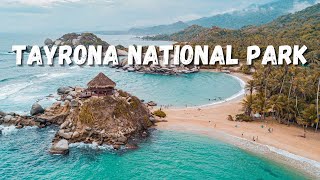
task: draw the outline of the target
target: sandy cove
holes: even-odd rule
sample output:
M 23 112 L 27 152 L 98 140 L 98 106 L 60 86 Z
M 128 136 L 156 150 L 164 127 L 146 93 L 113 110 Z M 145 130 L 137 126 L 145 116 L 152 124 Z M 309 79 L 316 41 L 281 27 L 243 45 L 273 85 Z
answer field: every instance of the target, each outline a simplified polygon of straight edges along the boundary
M 167 114 L 166 120 L 169 122 L 162 122 L 157 124 L 157 128 L 162 129 L 171 130 L 186 131 L 210 136 L 216 138 L 220 138 L 225 139 L 224 135 L 230 135 L 235 137 L 239 140 L 246 140 L 255 144 L 260 144 L 278 148 L 279 149 L 284 150 L 293 154 L 310 159 L 320 169 L 320 132 L 316 133 L 312 130 L 308 130 L 306 138 L 302 138 L 303 133 L 303 129 L 292 125 L 288 127 L 287 125 L 279 124 L 274 120 L 270 120 L 267 123 L 263 121 L 255 122 L 242 122 L 228 121 L 226 116 L 230 115 L 234 116 L 241 112 L 242 107 L 241 102 L 243 96 L 241 96 L 232 100 L 218 104 L 201 107 L 177 109 L 163 109 Z M 246 82 L 252 77 L 237 73 L 233 73 L 232 75 L 237 77 Z M 273 132 L 269 133 L 267 128 L 273 128 Z M 258 138 L 258 141 L 253 141 L 253 137 Z

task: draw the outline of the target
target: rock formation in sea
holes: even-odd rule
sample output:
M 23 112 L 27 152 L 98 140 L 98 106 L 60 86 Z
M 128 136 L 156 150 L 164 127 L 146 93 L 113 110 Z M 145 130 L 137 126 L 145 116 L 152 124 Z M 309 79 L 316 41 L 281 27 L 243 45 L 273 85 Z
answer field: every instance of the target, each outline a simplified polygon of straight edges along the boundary
M 32 116 L 22 116 L 12 113 L 7 114 L 0 111 L 0 124 L 3 123 L 7 125 L 14 125 L 18 128 L 22 128 L 25 126 L 33 126 L 44 127 L 50 125 L 58 125 L 59 129 L 52 141 L 52 145 L 50 152 L 54 154 L 66 154 L 68 151 L 68 144 L 80 142 L 101 145 L 110 145 L 119 150 L 121 147 L 136 148 L 135 139 L 143 138 L 148 135 L 148 128 L 154 124 L 151 120 L 155 119 L 149 110 L 147 106 L 136 97 L 122 90 L 115 89 L 115 83 L 103 74 L 101 73 L 88 84 L 88 88 L 76 87 L 62 87 L 58 88 L 57 92 L 60 96 L 60 100 L 44 110 L 39 104 L 34 104 L 31 110 Z
M 146 65 L 128 65 L 128 58 L 124 58 L 120 63 L 120 64 L 116 66 L 112 66 L 110 67 L 116 68 L 120 68 L 126 71 L 131 72 L 137 72 L 149 74 L 158 74 L 171 75 L 186 74 L 199 72 L 200 67 L 193 65 L 185 66 L 181 64 L 182 65 L 174 65 L 174 62 L 173 57 L 171 54 L 169 61 L 169 65 L 165 65 L 164 63 L 163 56 L 159 56 L 158 61 L 159 59 L 159 65 L 152 65 L 154 64 Z

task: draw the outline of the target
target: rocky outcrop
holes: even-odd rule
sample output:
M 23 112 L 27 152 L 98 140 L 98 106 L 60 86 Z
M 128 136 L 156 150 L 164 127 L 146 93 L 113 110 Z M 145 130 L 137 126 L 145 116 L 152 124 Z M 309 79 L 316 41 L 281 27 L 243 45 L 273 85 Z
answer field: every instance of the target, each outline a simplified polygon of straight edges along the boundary
M 35 121 L 34 117 L 28 116 L 22 116 L 14 113 L 4 114 L 6 113 L 1 113 L 0 116 L 0 124 L 8 126 L 13 125 L 17 127 L 15 128 L 21 128 L 29 126 L 40 126 L 41 124 Z
M 46 109 L 43 109 L 41 105 L 37 103 L 35 103 L 34 105 L 33 103 L 31 110 L 30 109 L 30 114 L 31 116 L 43 113 L 45 110 Z
M 83 45 L 87 47 L 90 45 L 96 46 L 101 44 L 103 52 L 105 52 L 109 46 L 109 44 L 98 37 L 95 34 L 91 33 L 83 33 L 79 34 L 75 33 L 68 33 L 59 38 L 54 41 L 48 38 L 44 41 L 44 45 L 48 46 L 50 48 L 53 46 L 58 46 L 58 48 L 56 52 L 55 57 L 59 56 L 58 55 L 59 50 L 59 46 L 68 45 L 72 47 L 73 49 L 77 46 L 79 45 Z M 32 48 L 32 46 L 27 46 L 25 52 L 30 53 Z M 41 48 L 40 46 L 41 53 L 43 54 L 45 53 L 43 45 Z
M 137 72 L 149 74 L 158 74 L 171 75 L 186 74 L 199 72 L 199 67 L 191 65 L 187 66 L 182 65 L 174 65 L 173 62 L 173 56 L 170 57 L 169 65 L 165 65 L 163 62 L 163 58 L 161 55 L 159 58 L 159 65 L 152 65 L 154 64 L 149 65 L 145 65 L 143 66 L 139 65 L 135 65 L 129 66 L 127 62 L 128 60 L 127 58 L 123 59 L 119 64 L 118 66 L 110 66 L 116 68 L 120 68 L 126 71 L 131 72 Z
M 148 128 L 153 124 L 150 120 L 151 113 L 147 107 L 136 97 L 122 91 L 116 91 L 113 95 L 102 97 L 92 97 L 87 99 L 75 98 L 71 102 L 68 116 L 65 117 L 65 121 L 60 124 L 60 129 L 56 134 L 53 140 L 54 144 L 63 139 L 68 140 L 69 143 L 73 143 L 82 142 L 101 145 L 105 144 L 109 145 L 113 145 L 115 149 L 119 149 L 121 146 L 125 146 L 131 140 L 138 137 L 143 137 L 147 131 Z
M 52 154 L 68 154 L 69 152 L 69 142 L 67 140 L 63 139 L 60 140 L 52 145 L 52 146 L 49 151 Z
M 60 95 L 65 94 L 67 94 L 74 89 L 70 88 L 72 87 L 61 87 L 57 89 L 57 93 Z
M 58 125 L 59 129 L 52 141 L 52 146 L 49 153 L 58 154 L 66 154 L 69 150 L 69 144 L 80 142 L 102 145 L 112 145 L 116 149 L 126 148 L 135 149 L 137 146 L 133 139 L 145 138 L 148 134 L 148 128 L 153 125 L 152 121 L 153 117 L 147 106 L 140 101 L 137 97 L 133 96 L 126 92 L 116 89 L 112 95 L 101 97 L 80 98 L 84 89 L 79 87 L 68 87 L 66 88 L 60 88 L 56 91 L 60 92 L 60 101 L 56 102 L 50 107 L 43 109 L 39 104 L 35 103 L 30 112 L 31 116 L 22 116 L 12 113 L 7 114 L 0 111 L 0 123 L 7 125 L 14 125 L 18 128 L 22 128 L 26 126 L 37 126 L 41 128 L 51 125 Z
M 49 46 L 55 43 L 49 38 L 47 38 L 44 42 L 45 45 Z
M 67 34 L 66 34 L 56 40 L 49 43 L 48 38 L 45 42 L 45 44 L 49 46 L 49 47 L 55 45 L 57 46 L 68 45 L 74 48 L 79 45 L 85 45 L 83 46 L 93 45 L 95 46 L 100 45 L 102 46 L 104 51 L 108 48 L 109 44 L 102 40 L 94 34 L 92 33 L 83 33 L 79 34 L 75 33 L 69 33 Z

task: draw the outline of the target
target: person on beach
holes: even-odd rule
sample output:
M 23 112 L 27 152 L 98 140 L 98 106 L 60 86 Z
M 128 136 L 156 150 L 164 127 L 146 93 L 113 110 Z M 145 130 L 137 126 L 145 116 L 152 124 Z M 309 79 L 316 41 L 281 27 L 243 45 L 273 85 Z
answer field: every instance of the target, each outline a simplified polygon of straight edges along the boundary
M 255 141 L 255 137 L 253 135 L 253 141 Z

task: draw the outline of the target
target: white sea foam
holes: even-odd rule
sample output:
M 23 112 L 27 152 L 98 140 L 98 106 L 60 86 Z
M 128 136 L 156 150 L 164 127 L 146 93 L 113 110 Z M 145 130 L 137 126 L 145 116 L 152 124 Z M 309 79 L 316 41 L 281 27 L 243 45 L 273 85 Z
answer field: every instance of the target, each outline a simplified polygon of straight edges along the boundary
M 63 77 L 68 75 L 71 73 L 60 72 L 57 72 L 53 73 L 45 73 L 34 75 L 34 77 L 41 78 L 43 78 L 39 80 L 41 81 L 44 81 L 55 78 Z
M 319 169 L 320 171 L 320 162 L 318 162 L 314 160 L 308 159 L 308 158 L 297 155 L 284 150 L 276 148 L 276 147 L 266 145 L 270 151 L 291 159 L 296 160 L 300 162 L 304 162 L 309 164 Z
M 2 131 L 2 135 L 9 135 L 17 132 L 19 130 L 14 127 L 16 126 L 4 126 L 0 125 L 0 130 Z
M 42 73 L 44 74 L 38 74 L 34 76 L 36 77 L 43 77 L 48 76 L 48 73 Z
M 34 83 L 28 82 L 22 82 L 20 83 L 10 84 L 0 87 L 0 100 L 5 99 L 9 96 L 15 94 L 20 91 L 24 89 L 33 84 Z
M 79 143 L 72 143 L 68 146 L 70 147 L 81 148 L 89 148 L 94 149 L 109 150 L 113 150 L 113 147 L 110 145 L 104 145 L 100 146 L 96 144 L 88 144 L 81 142 Z
M 50 73 L 47 77 L 50 79 L 55 78 L 68 76 L 70 73 L 66 73 L 59 72 L 55 73 Z

